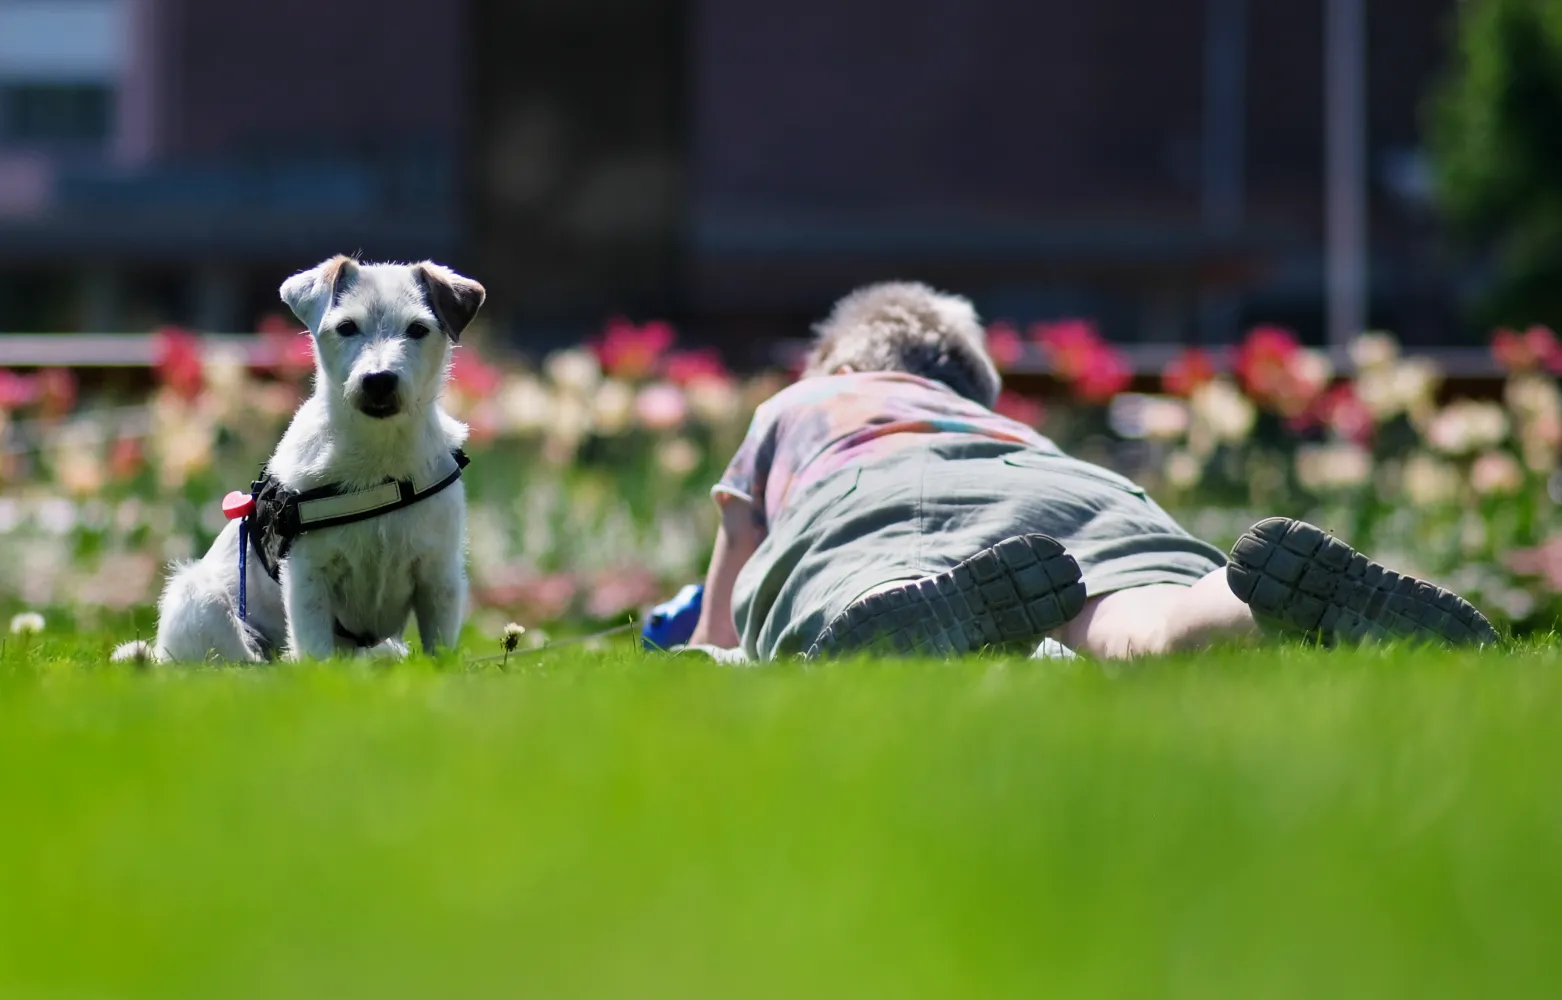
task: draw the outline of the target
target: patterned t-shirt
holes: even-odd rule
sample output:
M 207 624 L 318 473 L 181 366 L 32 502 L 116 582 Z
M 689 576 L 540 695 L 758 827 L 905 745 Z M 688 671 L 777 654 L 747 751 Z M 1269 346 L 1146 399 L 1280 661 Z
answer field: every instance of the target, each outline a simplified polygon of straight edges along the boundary
M 803 379 L 759 405 L 746 437 L 712 494 L 720 504 L 733 496 L 750 502 L 767 525 L 774 523 L 789 501 L 808 485 L 842 469 L 863 464 L 926 440 L 924 435 L 936 433 L 1024 444 L 1055 453 L 1057 446 L 1031 428 L 1004 417 L 960 395 L 939 382 L 897 372 L 864 372 Z

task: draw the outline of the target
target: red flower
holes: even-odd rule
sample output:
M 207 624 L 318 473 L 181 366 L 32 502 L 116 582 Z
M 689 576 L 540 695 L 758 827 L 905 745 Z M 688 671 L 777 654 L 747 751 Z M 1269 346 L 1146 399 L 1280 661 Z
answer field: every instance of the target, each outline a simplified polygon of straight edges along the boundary
M 13 410 L 29 405 L 37 398 L 38 393 L 37 378 L 17 374 L 7 369 L 0 369 L 0 412 Z
M 1123 353 L 1104 344 L 1102 349 L 1090 359 L 1090 367 L 1074 384 L 1075 393 L 1080 398 L 1091 403 L 1105 403 L 1128 388 L 1132 381 L 1133 374 L 1126 357 Z
M 459 347 L 452 350 L 450 381 L 459 392 L 474 399 L 486 398 L 497 390 L 501 382 L 501 375 L 497 369 L 487 364 L 470 348 Z
M 1562 374 L 1562 348 L 1553 332 L 1547 327 L 1536 325 L 1521 333 L 1508 329 L 1500 329 L 1494 334 L 1491 348 L 1493 355 L 1501 367 L 1510 372 L 1520 372 L 1543 368 L 1553 373 Z
M 1092 323 L 1085 320 L 1064 320 L 1054 322 L 1033 324 L 1030 331 L 1031 338 L 1046 351 L 1050 365 L 1062 380 L 1072 382 L 1082 376 L 1092 365 L 1096 357 L 1105 346 Z
M 1105 402 L 1128 387 L 1132 380 L 1132 371 L 1124 354 L 1104 341 L 1090 322 L 1082 320 L 1066 320 L 1058 322 L 1034 324 L 1031 331 L 1032 338 L 1047 352 L 1049 361 L 1056 375 L 1071 386 L 1078 397 L 1092 403 Z
M 1260 326 L 1252 330 L 1236 351 L 1234 367 L 1244 389 L 1256 399 L 1264 401 L 1272 400 L 1286 393 L 1292 380 L 1290 367 L 1301 348 L 1294 335 L 1288 330 L 1271 326 Z
M 1307 371 L 1314 359 L 1305 353 L 1296 338 L 1290 331 L 1275 326 L 1261 326 L 1253 329 L 1236 350 L 1234 368 L 1245 391 L 1258 403 L 1288 417 L 1300 418 L 1326 387 L 1319 371 Z
M 122 436 L 115 440 L 109 455 L 109 468 L 111 476 L 117 481 L 132 477 L 140 468 L 143 461 L 143 452 L 141 443 L 136 437 Z
M 40 371 L 36 377 L 37 395 L 43 415 L 51 417 L 58 417 L 69 413 L 74 407 L 77 395 L 77 380 L 70 370 L 62 368 L 51 368 Z
M 1327 427 L 1341 437 L 1361 445 L 1369 444 L 1376 430 L 1372 412 L 1360 398 L 1353 384 L 1347 382 L 1338 384 L 1321 395 L 1308 410 L 1315 422 Z
M 995 324 L 986 330 L 986 347 L 996 367 L 1001 371 L 1007 371 L 1021 360 L 1025 352 L 1025 345 L 1017 330 L 1009 323 L 1004 322 Z
M 1212 380 L 1217 373 L 1214 358 L 1205 350 L 1194 348 L 1185 351 L 1166 366 L 1162 374 L 1162 385 L 1166 392 L 1183 397 L 1191 396 L 1198 388 Z
M 1044 419 L 1045 411 L 1042 405 L 1034 399 L 1005 389 L 999 396 L 994 407 L 995 412 L 1009 419 L 1032 428 L 1038 428 Z
M 180 328 L 167 326 L 154 333 L 155 370 L 159 380 L 185 399 L 192 400 L 201 392 L 203 382 L 202 355 L 199 338 Z
M 621 317 L 610 320 L 601 338 L 590 345 L 606 373 L 617 377 L 633 380 L 643 378 L 653 373 L 663 355 L 677 339 L 670 324 L 657 321 L 638 326 Z
M 264 359 L 258 367 L 284 377 L 295 378 L 306 374 L 314 368 L 313 338 L 299 324 L 277 313 L 270 313 L 259 322 L 258 332 L 263 342 L 262 354 Z
M 663 363 L 663 373 L 668 380 L 685 387 L 696 382 L 705 381 L 729 381 L 731 376 L 723 362 L 720 352 L 714 348 L 704 348 L 696 350 L 676 351 L 668 354 Z

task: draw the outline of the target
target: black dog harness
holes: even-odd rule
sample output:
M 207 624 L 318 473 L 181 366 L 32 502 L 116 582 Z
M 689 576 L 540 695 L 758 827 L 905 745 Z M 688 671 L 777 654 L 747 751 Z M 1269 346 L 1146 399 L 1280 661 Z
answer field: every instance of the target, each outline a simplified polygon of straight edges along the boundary
M 263 469 L 262 476 L 251 484 L 252 511 L 245 515 L 241 528 L 258 561 L 273 580 L 280 582 L 280 568 L 297 537 L 306 532 L 358 522 L 408 507 L 441 492 L 458 480 L 470 460 L 460 448 L 451 452 L 449 468 L 437 470 L 429 481 L 388 480 L 380 485 L 350 492 L 332 484 L 303 491 L 289 490 Z M 372 647 L 382 640 L 378 637 L 351 632 L 337 621 L 333 622 L 336 634 L 362 648 Z M 240 536 L 240 600 L 241 618 L 245 617 L 245 538 Z

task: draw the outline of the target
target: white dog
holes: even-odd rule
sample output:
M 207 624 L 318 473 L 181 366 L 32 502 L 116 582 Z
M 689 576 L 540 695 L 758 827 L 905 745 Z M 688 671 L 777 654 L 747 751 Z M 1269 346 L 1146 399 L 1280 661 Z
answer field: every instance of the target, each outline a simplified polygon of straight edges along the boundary
M 301 405 L 252 492 L 259 507 L 246 521 L 232 520 L 202 560 L 177 567 L 159 603 L 159 627 L 154 647 L 129 642 L 115 651 L 115 659 L 262 661 L 278 651 L 289 659 L 327 657 L 338 651 L 379 648 L 402 653 L 401 638 L 410 615 L 415 615 L 423 647 L 430 652 L 456 643 L 467 597 L 464 487 L 459 480 L 467 429 L 438 404 L 454 344 L 486 298 L 483 286 L 436 264 L 364 264 L 340 255 L 285 281 L 279 294 L 315 339 L 316 372 L 313 395 Z M 239 544 L 241 522 L 248 535 L 244 620 L 240 620 Z

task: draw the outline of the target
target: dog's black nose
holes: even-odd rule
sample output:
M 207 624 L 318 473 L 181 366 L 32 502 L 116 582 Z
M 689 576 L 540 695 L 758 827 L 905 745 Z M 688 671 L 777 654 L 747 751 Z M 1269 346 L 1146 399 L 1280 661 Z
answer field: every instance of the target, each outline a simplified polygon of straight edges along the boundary
M 362 380 L 362 389 L 366 398 L 376 403 L 389 401 L 395 395 L 398 385 L 398 377 L 396 373 L 387 371 L 381 371 L 365 375 Z

